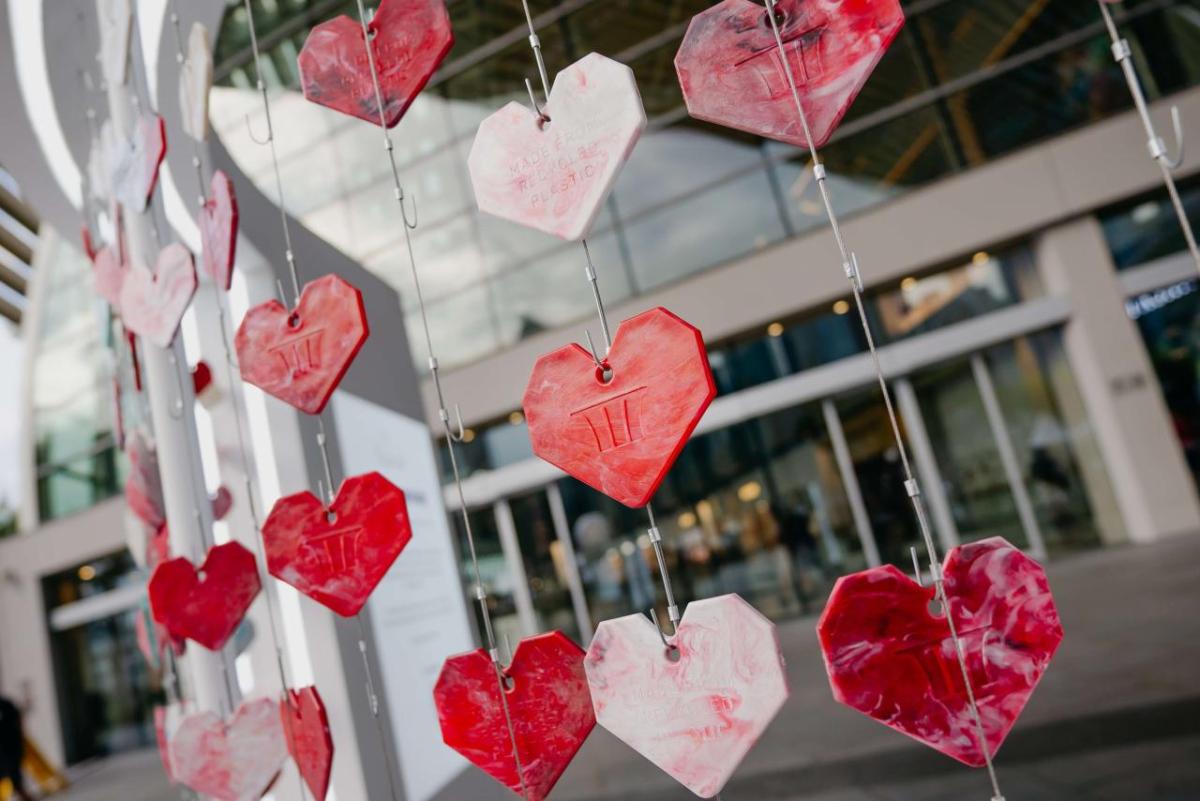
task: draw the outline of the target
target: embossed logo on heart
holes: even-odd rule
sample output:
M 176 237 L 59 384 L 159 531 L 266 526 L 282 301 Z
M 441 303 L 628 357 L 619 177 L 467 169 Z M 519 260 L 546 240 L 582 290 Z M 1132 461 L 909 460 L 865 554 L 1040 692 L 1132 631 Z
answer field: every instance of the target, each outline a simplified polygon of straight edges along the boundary
M 528 801 L 543 801 L 590 733 L 596 723 L 583 666 L 584 650 L 557 631 L 523 639 L 513 654 L 511 664 L 503 670 L 506 696 Z M 433 691 L 444 742 L 515 793 L 523 792 L 507 722 L 504 715 L 495 666 L 486 650 L 480 649 L 447 658 Z
M 598 723 L 700 797 L 707 798 L 717 795 L 787 699 L 789 693 L 775 625 L 736 594 L 689 603 L 668 651 L 663 645 L 658 629 L 643 613 L 600 622 L 584 662 Z
M 444 0 L 382 0 L 368 27 L 372 51 L 384 102 L 384 115 L 388 129 L 396 125 L 451 49 L 454 39 Z M 347 16 L 339 16 L 312 29 L 299 55 L 298 62 L 304 96 L 310 101 L 375 124 L 380 122 L 378 104 L 360 22 Z
M 985 764 L 946 617 L 931 615 L 929 605 L 935 596 L 934 588 L 920 586 L 894 566 L 887 565 L 839 578 L 819 623 L 818 632 L 835 699 L 970 766 Z M 1001 538 L 992 538 L 952 549 L 943 567 L 947 597 L 966 656 L 968 671 L 991 754 L 996 753 L 1039 681 L 1062 638 L 1062 629 L 1044 572 L 1037 563 Z
M 341 615 L 348 617 L 357 614 L 412 536 L 404 493 L 376 471 L 345 479 L 333 503 L 327 507 L 310 492 L 303 492 L 277 500 L 262 528 L 269 573 Z
M 170 744 L 171 763 L 176 780 L 202 795 L 210 796 L 221 801 L 254 801 L 266 793 L 275 780 L 287 756 L 277 702 L 266 697 L 242 703 L 227 724 L 212 712 L 190 715 L 181 722 Z
M 123 206 L 139 213 L 144 212 L 157 184 L 160 166 L 166 154 L 165 122 L 156 114 L 145 113 L 139 117 L 129 142 L 122 144 L 114 144 L 111 179 L 115 195 Z
M 334 748 L 324 705 L 316 686 L 308 686 L 298 690 L 289 690 L 279 706 L 280 718 L 288 750 L 308 787 L 317 801 L 323 801 L 327 795 L 333 759 Z
M 550 120 L 542 121 L 534 111 L 513 101 L 481 122 L 467 163 L 478 206 L 483 212 L 569 240 L 585 238 L 618 175 L 648 122 L 631 68 L 593 52 L 558 74 L 543 112 Z
M 701 334 L 697 329 L 660 306 L 640 314 L 620 324 L 606 361 L 609 374 L 598 371 L 590 353 L 575 343 L 538 358 L 524 394 L 523 405 L 534 453 L 597 490 L 629 506 L 642 507 L 652 497 L 716 393 Z
M 726 0 L 694 16 L 674 61 L 689 114 L 698 119 L 800 146 L 807 145 L 785 68 L 765 7 L 750 0 Z M 905 21 L 899 0 L 776 0 L 776 14 L 785 51 L 816 146 L 825 145 Z
M 361 294 L 358 289 L 336 275 L 330 274 L 307 284 L 302 291 L 298 306 L 290 312 L 278 301 L 273 299 L 249 309 L 235 336 L 235 346 L 243 379 L 309 415 L 321 412 L 368 336 L 367 320 Z
M 202 269 L 218 288 L 229 291 L 235 259 L 239 217 L 236 195 L 232 182 L 223 171 L 217 170 L 212 174 L 208 199 L 200 210 L 197 221 L 202 245 Z
M 146 270 L 133 267 L 126 271 L 120 294 L 120 307 L 123 321 L 129 330 L 162 348 L 170 346 L 196 289 L 197 281 L 193 259 L 187 248 L 174 242 L 160 251 L 153 274 Z
M 189 32 L 186 57 L 180 67 L 179 78 L 179 99 L 181 114 L 181 126 L 186 134 L 197 141 L 204 141 L 207 137 L 209 96 L 213 75 L 213 61 L 208 29 L 202 23 L 194 22 Z
M 148 584 L 148 594 L 154 620 L 164 626 L 173 637 L 190 639 L 211 650 L 220 650 L 234 632 L 260 590 L 261 586 L 254 555 L 235 540 L 212 548 L 198 571 L 190 561 L 181 557 L 162 562 L 154 571 Z

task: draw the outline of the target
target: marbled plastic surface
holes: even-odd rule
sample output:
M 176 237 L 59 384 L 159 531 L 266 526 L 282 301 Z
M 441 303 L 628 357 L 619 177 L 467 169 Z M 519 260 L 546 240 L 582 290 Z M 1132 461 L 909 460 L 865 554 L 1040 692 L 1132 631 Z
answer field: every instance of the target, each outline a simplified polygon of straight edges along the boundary
M 543 112 L 551 119 L 544 124 L 529 106 L 513 101 L 481 122 L 468 159 L 468 167 L 478 206 L 483 212 L 569 240 L 585 238 L 647 122 L 634 74 L 628 66 L 592 52 L 558 74 Z
M 511 663 L 502 673 L 512 685 L 505 690 L 524 781 L 526 801 L 543 801 L 589 735 L 596 723 L 583 666 L 584 650 L 558 631 L 523 639 L 514 651 Z M 484 648 L 447 658 L 433 691 L 444 742 L 512 791 L 521 794 L 522 787 L 513 753 L 512 740 L 504 715 L 495 666 Z
M 600 622 L 584 662 L 598 723 L 697 795 L 706 799 L 718 794 L 790 695 L 775 625 L 737 595 L 726 595 L 689 603 L 672 641 L 679 659 L 672 661 L 654 624 L 643 613 Z
M 156 742 L 165 774 L 169 782 L 175 783 L 174 773 L 171 762 L 170 749 L 170 742 L 178 725 L 178 721 L 173 720 L 177 715 L 177 708 L 159 705 L 154 707 L 154 718 L 156 738 Z M 139 616 L 139 620 L 143 619 Z
M 186 558 L 178 557 L 161 563 L 154 569 L 148 584 L 148 593 L 154 620 L 163 625 L 173 637 L 188 638 L 211 650 L 220 650 L 234 632 L 260 590 L 261 585 L 254 555 L 236 540 L 212 547 L 199 570 Z
M 444 0 L 383 0 L 368 26 L 388 129 L 397 124 L 451 49 L 454 39 Z M 298 57 L 301 86 L 307 100 L 378 125 L 381 119 L 360 21 L 355 17 L 339 16 L 313 28 Z
M 170 745 L 171 761 L 176 780 L 199 793 L 220 801 L 256 801 L 268 791 L 283 766 L 287 753 L 276 699 L 260 698 L 242 703 L 227 724 L 211 711 L 190 715 L 181 722 Z
M 336 275 L 330 274 L 304 285 L 298 306 L 290 312 L 277 300 L 273 299 L 251 308 L 245 316 L 235 336 L 235 346 L 243 379 L 279 399 L 308 414 L 320 414 L 369 334 L 362 296 L 358 289 Z
M 279 713 L 288 751 L 298 768 L 315 801 L 324 801 L 328 791 L 334 753 L 334 746 L 323 702 L 316 686 L 307 686 L 298 690 L 288 690 L 285 699 L 280 702 Z
M 327 507 L 309 491 L 278 499 L 262 527 L 269 573 L 340 615 L 349 617 L 357 614 L 413 535 L 404 493 L 376 471 L 344 479 L 332 505 Z
M 922 586 L 890 564 L 840 578 L 817 627 L 835 699 L 973 767 L 986 763 L 970 712 L 963 677 L 944 615 L 931 615 L 929 606 L 935 595 L 935 588 Z M 968 670 L 991 753 L 995 754 L 1031 695 L 1064 635 L 1042 566 L 999 537 L 956 547 L 946 556 L 944 567 L 946 593 L 965 652 Z
M 717 392 L 700 331 L 665 309 L 657 307 L 620 323 L 606 362 L 613 372 L 608 384 L 601 379 L 590 352 L 574 343 L 538 358 L 522 400 L 534 454 L 599 491 L 631 507 L 643 507 L 653 495 Z
M 139 213 L 146 210 L 157 183 L 160 165 L 165 157 L 167 145 L 164 119 L 156 114 L 144 113 L 138 118 L 129 142 L 122 144 L 114 144 L 111 159 L 111 181 L 115 197 L 127 209 Z
M 160 251 L 153 274 L 135 266 L 125 271 L 125 277 L 121 287 L 120 308 L 124 324 L 132 332 L 161 348 L 168 348 L 172 343 L 197 287 L 197 279 L 192 255 L 182 244 L 172 243 Z
M 121 261 L 118 247 L 114 245 L 106 245 L 97 253 L 93 263 L 93 278 L 96 291 L 101 297 L 105 299 L 116 314 L 120 316 L 120 297 L 127 270 Z
M 209 32 L 202 23 L 194 22 L 189 32 L 186 47 L 186 58 L 180 66 L 179 81 L 179 98 L 182 130 L 190 137 L 201 142 L 206 140 L 208 132 L 209 95 L 213 79 L 213 62 Z
M 674 61 L 687 108 L 692 117 L 798 146 L 807 145 L 765 4 L 744 0 L 726 0 L 694 16 Z M 776 5 L 781 36 L 816 147 L 825 145 L 903 25 L 904 17 L 899 0 L 777 0 Z
M 198 214 L 197 222 L 202 246 L 201 255 L 202 270 L 219 289 L 226 291 L 230 288 L 236 254 L 239 216 L 235 190 L 232 182 L 223 171 L 217 170 L 212 175 L 207 201 Z

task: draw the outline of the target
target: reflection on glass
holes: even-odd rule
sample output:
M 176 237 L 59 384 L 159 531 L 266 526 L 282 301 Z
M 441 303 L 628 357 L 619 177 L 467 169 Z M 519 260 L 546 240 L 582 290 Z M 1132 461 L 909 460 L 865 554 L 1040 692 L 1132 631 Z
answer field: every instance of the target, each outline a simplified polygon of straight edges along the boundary
M 544 489 L 531 494 L 509 499 L 533 606 L 537 617 L 536 627 L 539 631 L 560 630 L 576 641 L 580 642 L 580 634 L 574 614 L 567 575 L 567 553 L 557 538 L 548 500 Z
M 1094 546 L 1102 540 L 1113 543 L 1124 538 L 1107 471 L 1074 378 L 1063 354 L 1060 331 L 1050 331 L 1030 337 L 1022 337 L 985 352 L 1001 408 L 1033 503 L 1038 523 L 1049 551 Z
M 987 415 L 969 363 L 961 362 L 927 370 L 914 376 L 912 381 L 960 540 L 966 542 L 997 536 L 1003 537 L 1017 547 L 1028 548 L 1030 544 L 1018 517 L 1017 510 L 991 429 L 986 423 Z
M 488 507 L 468 512 L 482 584 L 488 596 L 487 601 L 497 643 L 504 643 L 506 634 L 513 644 L 524 636 L 514 600 L 514 578 L 503 553 L 493 508 Z M 450 515 L 458 538 L 461 579 L 465 588 L 475 588 L 476 578 L 461 513 Z M 478 642 L 486 643 L 485 628 L 478 601 L 471 595 L 467 601 L 472 610 L 477 624 Z
M 1178 218 L 1165 190 L 1161 189 L 1149 195 L 1100 214 L 1100 219 L 1107 242 L 1118 269 L 1127 269 L 1186 249 L 1186 242 Z M 1200 185 L 1181 186 L 1181 198 L 1194 230 L 1200 230 Z
M 891 426 L 877 388 L 873 388 L 838 400 L 836 404 L 881 560 L 898 566 L 905 570 L 911 569 L 910 547 L 924 547 L 911 503 L 904 489 L 905 476 Z M 903 418 L 900 430 L 904 436 Z

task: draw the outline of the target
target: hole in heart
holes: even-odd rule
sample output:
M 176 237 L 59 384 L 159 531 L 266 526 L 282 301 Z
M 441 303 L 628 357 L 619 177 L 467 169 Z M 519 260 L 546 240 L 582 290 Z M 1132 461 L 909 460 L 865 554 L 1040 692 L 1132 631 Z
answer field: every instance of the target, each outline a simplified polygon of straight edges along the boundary
M 537 125 L 540 130 L 544 131 L 549 128 L 551 123 L 551 118 L 548 116 L 543 114 L 539 116 L 537 121 Z
M 680 650 L 677 646 L 672 644 L 665 649 L 665 656 L 668 661 L 674 663 L 678 663 L 681 658 L 681 654 Z
M 515 688 L 515 681 L 513 677 L 507 674 L 502 674 L 502 683 L 506 692 L 513 692 Z
M 611 383 L 614 377 L 614 372 L 610 365 L 605 364 L 596 368 L 596 380 L 605 385 Z
M 929 601 L 927 608 L 929 613 L 933 617 L 942 617 L 944 613 L 943 603 L 938 598 L 934 598 Z
M 785 26 L 787 19 L 786 15 L 777 8 L 775 12 L 775 23 L 781 28 Z M 764 21 L 768 28 L 770 28 L 770 22 L 766 15 L 770 12 L 764 12 Z
M 206 572 L 203 570 L 197 570 L 197 578 L 199 582 L 204 582 L 206 579 Z
M 327 510 L 325 514 L 326 519 L 328 523 L 332 524 L 337 521 L 337 514 L 332 510 Z
M 289 315 L 288 320 L 288 325 L 292 328 L 297 328 L 300 326 L 301 322 L 299 315 L 294 312 Z
M 367 36 L 368 40 L 374 40 L 378 34 L 378 30 L 373 25 L 368 27 Z

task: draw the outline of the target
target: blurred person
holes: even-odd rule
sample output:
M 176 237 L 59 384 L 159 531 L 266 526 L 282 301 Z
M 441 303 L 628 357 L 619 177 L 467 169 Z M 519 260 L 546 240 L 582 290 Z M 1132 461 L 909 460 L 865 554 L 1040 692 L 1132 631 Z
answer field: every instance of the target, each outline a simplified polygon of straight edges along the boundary
M 22 763 L 24 759 L 24 736 L 20 711 L 14 703 L 4 696 L 0 696 L 0 781 L 7 779 L 11 782 L 16 798 L 22 801 L 32 801 L 32 797 L 25 788 L 22 770 Z

